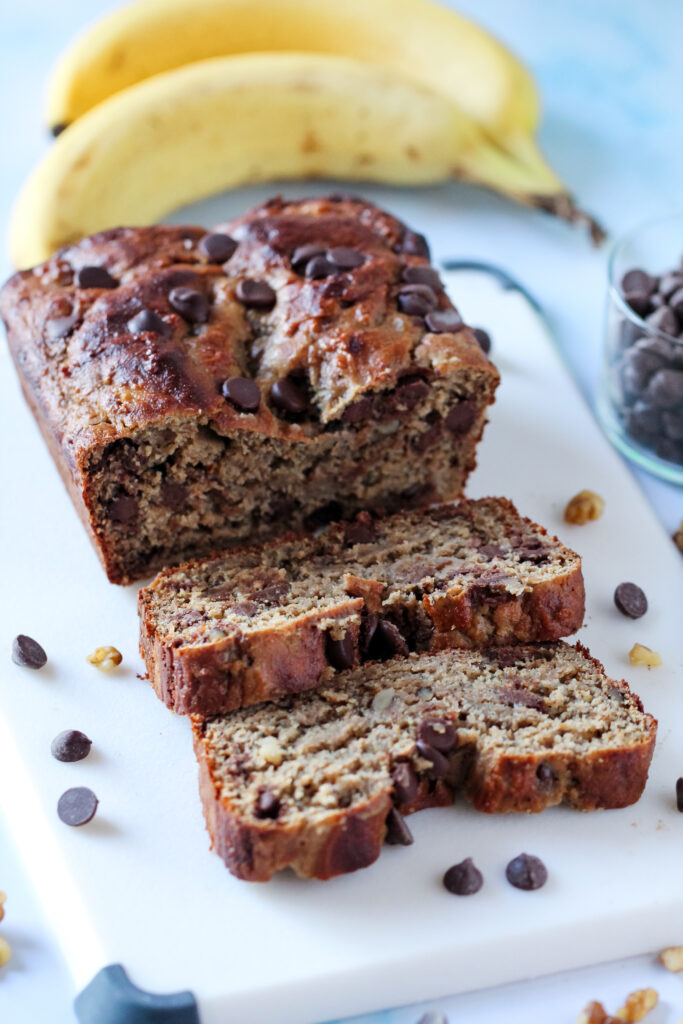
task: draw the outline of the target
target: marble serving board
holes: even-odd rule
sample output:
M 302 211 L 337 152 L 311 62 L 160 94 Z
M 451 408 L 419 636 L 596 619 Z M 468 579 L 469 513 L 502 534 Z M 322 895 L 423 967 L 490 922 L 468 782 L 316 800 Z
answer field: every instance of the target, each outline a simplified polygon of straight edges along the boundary
M 476 813 L 463 801 L 453 808 L 425 811 L 410 820 L 416 843 L 408 848 L 387 847 L 372 868 L 325 883 L 304 881 L 286 873 L 264 886 L 237 882 L 210 851 L 200 809 L 189 724 L 167 712 L 144 681 L 137 649 L 136 589 L 108 585 L 21 396 L 5 349 L 0 354 L 0 399 L 5 419 L 1 504 L 5 650 L 0 681 L 0 800 L 78 992 L 105 964 L 122 963 L 134 983 L 154 992 L 193 991 L 203 1024 L 248 1020 L 253 1024 L 306 1024 L 611 959 L 681 941 L 683 913 L 683 816 L 675 812 L 673 781 L 683 773 L 682 576 L 679 557 L 623 462 L 606 441 L 568 374 L 543 320 L 522 295 L 481 272 L 444 273 L 454 300 L 467 320 L 490 331 L 503 380 L 468 491 L 470 495 L 503 494 L 582 554 L 588 595 L 586 623 L 579 636 L 617 677 L 626 677 L 661 723 L 647 794 L 633 809 L 582 815 L 562 807 L 537 816 L 490 817 Z M 99 814 L 87 827 L 71 830 L 59 822 L 54 808 L 62 790 L 88 784 L 100 798 Z M 503 878 L 506 861 L 523 850 L 538 854 L 549 867 L 549 883 L 535 894 L 513 890 Z M 444 869 L 471 855 L 485 875 L 485 886 L 475 898 L 454 899 L 440 885 Z M 603 518 L 583 528 L 564 525 L 562 512 L 569 497 L 585 487 L 600 492 L 606 503 Z M 50 756 L 50 740 L 65 727 L 82 729 L 95 741 L 90 757 L 80 764 L 60 764 Z M 49 665 L 38 673 L 19 668 L 9 661 L 10 638 L 20 631 L 37 637 L 49 653 Z M 611 603 L 614 586 L 623 580 L 636 580 L 650 597 L 650 611 L 638 623 L 623 618 Z M 442 218 L 416 198 L 404 212 L 446 249 Z M 105 643 L 123 651 L 124 665 L 108 676 L 85 664 L 85 654 Z M 663 665 L 652 670 L 629 667 L 628 650 L 637 640 L 661 652 Z

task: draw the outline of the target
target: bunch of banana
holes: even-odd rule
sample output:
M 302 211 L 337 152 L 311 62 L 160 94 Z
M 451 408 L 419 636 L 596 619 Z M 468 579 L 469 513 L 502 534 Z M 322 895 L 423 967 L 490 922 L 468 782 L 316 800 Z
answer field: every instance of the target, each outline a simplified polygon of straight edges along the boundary
M 595 236 L 597 226 L 575 208 L 564 187 L 544 161 L 532 137 L 538 120 L 538 101 L 531 76 L 495 39 L 456 13 L 426 0 L 138 0 L 93 24 L 63 55 L 49 85 L 48 121 L 58 139 L 26 185 L 16 205 L 11 230 L 11 252 L 16 265 L 24 268 L 44 259 L 61 246 L 106 226 L 154 222 L 176 207 L 230 187 L 275 178 L 330 177 L 416 185 L 460 178 L 482 184 L 571 220 L 587 220 Z

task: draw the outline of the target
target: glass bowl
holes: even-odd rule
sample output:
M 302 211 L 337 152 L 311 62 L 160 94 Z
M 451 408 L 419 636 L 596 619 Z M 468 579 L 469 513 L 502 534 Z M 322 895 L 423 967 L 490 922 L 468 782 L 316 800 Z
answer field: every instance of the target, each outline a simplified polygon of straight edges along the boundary
M 619 450 L 646 470 L 667 480 L 683 485 L 683 262 L 683 214 L 652 221 L 636 229 L 615 243 L 609 259 L 603 362 L 598 401 L 598 411 L 606 433 Z

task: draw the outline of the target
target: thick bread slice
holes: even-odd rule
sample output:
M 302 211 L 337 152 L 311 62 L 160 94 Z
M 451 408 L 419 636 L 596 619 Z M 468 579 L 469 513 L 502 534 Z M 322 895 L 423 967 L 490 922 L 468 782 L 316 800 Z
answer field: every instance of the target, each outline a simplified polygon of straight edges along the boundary
M 321 690 L 193 724 L 203 806 L 213 846 L 237 878 L 266 881 L 278 870 L 290 867 L 303 876 L 324 879 L 371 864 L 379 855 L 387 830 L 387 816 L 451 803 L 456 789 L 463 788 L 477 809 L 488 812 L 535 811 L 563 802 L 582 810 L 623 807 L 637 801 L 644 787 L 655 742 L 656 723 L 625 683 L 606 678 L 603 667 L 583 648 L 561 643 L 477 651 L 450 650 L 360 667 L 347 672 Z
M 461 501 L 375 520 L 363 512 L 354 522 L 334 524 L 321 536 L 292 537 L 268 545 L 229 552 L 162 572 L 150 586 L 140 591 L 141 648 L 155 692 L 175 711 L 206 716 L 316 687 L 360 661 L 382 659 L 418 649 L 556 640 L 580 628 L 584 613 L 584 591 L 580 558 L 540 527 L 521 517 L 507 499 L 488 498 L 475 501 Z

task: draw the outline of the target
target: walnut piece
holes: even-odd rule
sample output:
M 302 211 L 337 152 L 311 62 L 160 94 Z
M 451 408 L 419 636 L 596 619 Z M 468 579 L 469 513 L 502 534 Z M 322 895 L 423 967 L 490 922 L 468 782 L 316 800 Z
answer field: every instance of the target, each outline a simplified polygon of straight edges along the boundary
M 604 511 L 605 501 L 597 494 L 589 490 L 583 490 L 574 496 L 566 506 L 564 516 L 566 522 L 577 525 L 584 525 L 588 522 L 599 519 Z
M 4 938 L 0 937 L 0 968 L 4 967 L 9 961 L 11 957 L 11 948 L 8 942 Z
M 638 1024 L 658 1003 L 658 992 L 652 988 L 648 988 L 635 991 L 627 996 L 624 1006 L 616 1011 L 616 1019 L 631 1024 Z
M 259 751 L 264 760 L 268 763 L 275 766 L 279 766 L 282 762 L 284 758 L 284 752 L 278 741 L 273 737 L 264 737 L 260 745 Z
M 636 666 L 641 665 L 645 665 L 649 667 L 654 667 L 662 665 L 662 660 L 660 655 L 646 646 L 639 643 L 634 644 L 629 653 L 629 658 L 630 664 Z
M 576 1019 L 576 1024 L 615 1024 L 616 1019 L 607 1013 L 602 1003 L 595 1001 L 590 1001 Z
M 122 655 L 115 647 L 111 646 L 98 647 L 92 654 L 87 656 L 86 660 L 91 664 L 95 665 L 99 670 L 108 672 L 121 664 L 122 660 Z
M 683 971 L 683 946 L 668 947 L 660 953 L 658 958 L 661 964 L 668 970 L 675 973 Z

